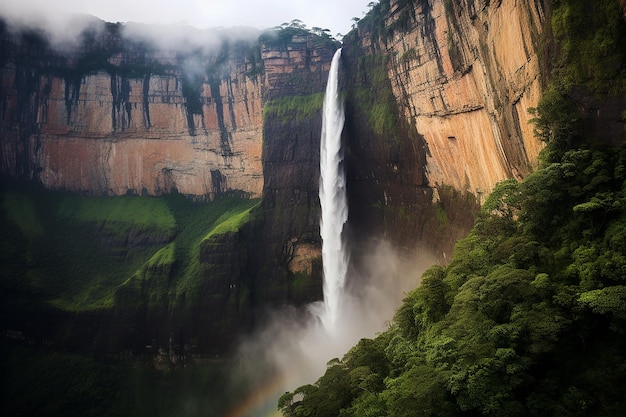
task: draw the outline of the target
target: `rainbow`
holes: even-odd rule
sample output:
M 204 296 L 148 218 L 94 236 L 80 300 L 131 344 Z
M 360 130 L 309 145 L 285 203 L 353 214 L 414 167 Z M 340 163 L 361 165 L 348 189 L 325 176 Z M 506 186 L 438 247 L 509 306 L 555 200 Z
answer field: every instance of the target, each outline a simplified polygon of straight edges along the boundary
M 261 384 L 259 388 L 252 392 L 239 404 L 226 415 L 226 417 L 244 417 L 249 416 L 253 412 L 267 407 L 271 401 L 275 407 L 280 396 L 283 394 L 289 378 L 286 373 L 279 373 Z M 276 409 L 265 417 L 280 417 L 282 414 Z

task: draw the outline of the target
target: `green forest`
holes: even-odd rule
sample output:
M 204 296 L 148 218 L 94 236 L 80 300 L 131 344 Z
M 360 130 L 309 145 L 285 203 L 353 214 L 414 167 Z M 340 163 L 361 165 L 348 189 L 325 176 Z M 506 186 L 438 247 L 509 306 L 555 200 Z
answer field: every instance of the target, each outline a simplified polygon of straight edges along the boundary
M 447 266 L 433 266 L 423 274 L 420 286 L 408 294 L 386 330 L 373 339 L 363 339 L 342 358 L 329 360 L 325 374 L 315 382 L 284 394 L 277 405 L 285 416 L 553 416 L 621 416 L 626 408 L 626 164 L 624 132 L 609 136 L 586 115 L 576 97 L 587 97 L 605 104 L 612 99 L 624 108 L 626 72 L 623 42 L 626 37 L 623 1 L 552 0 L 551 17 L 544 31 L 545 56 L 551 56 L 551 74 L 543 98 L 533 112 L 536 135 L 545 142 L 540 168 L 520 182 L 511 179 L 497 185 L 485 203 L 470 234 L 456 244 L 453 258 Z

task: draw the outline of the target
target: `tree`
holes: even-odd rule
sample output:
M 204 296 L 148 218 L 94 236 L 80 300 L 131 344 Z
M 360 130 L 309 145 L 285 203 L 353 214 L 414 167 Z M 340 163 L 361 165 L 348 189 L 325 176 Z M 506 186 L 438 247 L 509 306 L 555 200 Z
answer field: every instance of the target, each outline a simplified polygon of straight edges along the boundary
M 482 210 L 487 213 L 497 215 L 509 220 L 515 220 L 518 216 L 521 206 L 521 195 L 519 181 L 512 179 L 497 183 L 483 205 Z
M 300 29 L 305 29 L 306 27 L 306 25 L 301 20 L 297 19 L 293 19 L 289 24 L 289 27 Z

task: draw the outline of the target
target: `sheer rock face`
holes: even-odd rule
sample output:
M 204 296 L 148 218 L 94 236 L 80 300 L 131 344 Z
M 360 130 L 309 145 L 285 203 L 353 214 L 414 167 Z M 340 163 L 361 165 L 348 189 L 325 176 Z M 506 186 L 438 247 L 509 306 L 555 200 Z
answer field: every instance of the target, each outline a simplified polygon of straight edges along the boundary
M 542 0 L 506 1 L 465 0 L 452 2 L 421 0 L 410 6 L 399 6 L 399 1 L 393 2 L 385 23 L 387 27 L 399 27 L 383 42 L 376 46 L 390 57 L 387 64 L 391 86 L 403 116 L 412 122 L 424 139 L 426 148 L 426 175 L 428 183 L 433 186 L 445 185 L 481 196 L 487 195 L 498 181 L 510 178 L 521 178 L 533 170 L 542 145 L 533 135 L 528 108 L 536 106 L 542 91 L 538 50 L 540 33 L 546 14 Z M 366 48 L 371 33 L 362 32 L 361 47 Z
M 546 64 L 540 65 L 539 43 L 547 12 L 543 0 L 503 1 L 470 0 L 450 1 L 426 0 L 392 0 L 389 9 L 380 16 L 364 18 L 344 40 L 345 64 L 349 70 L 347 86 L 350 124 L 347 140 L 350 149 L 350 184 L 362 191 L 352 192 L 352 203 L 365 207 L 357 217 L 351 215 L 358 229 L 382 230 L 387 235 L 398 239 L 401 245 L 413 247 L 422 243 L 435 250 L 444 258 L 458 238 L 466 234 L 473 221 L 459 204 L 450 200 L 450 190 L 471 196 L 481 203 L 497 182 L 511 178 L 521 179 L 535 169 L 542 144 L 534 135 L 528 108 L 536 106 L 541 96 Z M 362 103 L 360 99 L 369 88 L 371 97 L 383 97 L 389 89 L 389 108 L 397 109 L 397 114 L 387 114 L 398 128 L 394 134 L 362 128 L 368 119 L 380 117 L 380 110 Z M 362 70 L 369 62 L 381 66 L 369 72 Z M 407 222 L 401 219 L 406 212 L 418 213 Z M 368 196 L 363 196 L 363 190 L 369 190 Z M 460 223 L 453 225 L 455 215 Z
M 263 104 L 269 100 L 317 93 L 327 74 L 328 58 L 307 36 L 296 36 L 286 45 L 262 45 L 256 39 L 194 53 L 142 47 L 124 40 L 113 28 L 99 35 L 91 45 L 60 52 L 26 36 L 17 36 L 2 30 L 1 89 L 2 157 L 0 166 L 3 176 L 36 178 L 48 187 L 108 195 L 131 193 L 158 195 L 175 188 L 183 194 L 211 197 L 218 192 L 238 190 L 249 196 L 261 197 L 264 181 L 300 178 L 273 173 L 270 159 L 263 169 Z M 354 50 L 352 55 L 385 54 L 389 81 L 401 116 L 424 138 L 425 160 L 417 170 L 429 186 L 448 186 L 484 197 L 500 179 L 521 178 L 533 169 L 541 145 L 533 136 L 527 109 L 537 103 L 541 90 L 538 45 L 546 10 L 541 0 L 511 1 L 464 0 L 457 2 L 418 0 L 391 2 L 390 10 L 383 16 L 385 37 L 365 25 L 359 25 L 355 43 L 348 35 L 345 48 Z M 268 136 L 267 140 L 292 148 L 292 141 L 282 142 Z M 265 132 L 282 129 L 287 125 L 267 127 Z
M 428 143 L 427 167 L 430 184 L 449 184 L 457 189 L 485 195 L 490 192 L 496 182 L 513 177 L 520 178 L 532 171 L 542 145 L 533 135 L 528 108 L 535 106 L 541 95 L 540 71 L 537 50 L 544 14 L 541 2 L 490 2 L 468 0 L 463 2 L 451 2 L 450 10 L 446 11 L 442 2 L 433 2 L 431 11 L 421 9 L 423 19 L 433 19 L 435 32 L 430 45 L 426 42 L 417 45 L 419 58 L 408 65 L 408 71 L 402 71 L 401 66 L 390 66 L 395 70 L 391 81 L 395 91 L 405 90 L 409 100 L 404 113 L 415 118 L 417 128 Z M 441 68 L 438 82 L 422 82 L 435 68 Z M 404 47 L 402 40 L 395 38 L 393 50 L 402 53 Z M 440 45 L 438 56 L 431 53 L 435 45 Z
M 263 221 L 257 224 L 256 235 L 263 237 L 251 245 L 252 269 L 256 271 L 260 284 L 257 292 L 259 304 L 272 304 L 285 299 L 298 303 L 320 299 L 322 295 L 321 274 L 321 242 L 319 232 L 320 204 L 318 198 L 320 141 L 322 118 L 322 97 L 325 90 L 332 57 L 338 45 L 332 41 L 320 42 L 318 37 L 296 35 L 288 42 L 274 42 L 262 44 L 262 55 L 265 66 L 264 98 L 269 105 L 265 107 L 263 133 L 263 163 L 264 185 L 262 204 Z M 298 275 L 306 276 L 303 282 L 295 283 Z
M 237 191 L 259 198 L 263 184 L 261 157 L 262 137 L 262 75 L 251 58 L 259 53 L 256 39 L 224 56 L 221 50 L 203 51 L 195 55 L 173 50 L 157 50 L 130 44 L 113 30 L 100 35 L 91 49 L 55 50 L 38 40 L 5 32 L 1 33 L 3 48 L 0 68 L 2 80 L 1 90 L 2 174 L 11 177 L 23 177 L 40 180 L 46 187 L 103 195 L 116 195 L 130 193 L 158 195 L 177 189 L 180 193 L 211 198 L 223 191 Z

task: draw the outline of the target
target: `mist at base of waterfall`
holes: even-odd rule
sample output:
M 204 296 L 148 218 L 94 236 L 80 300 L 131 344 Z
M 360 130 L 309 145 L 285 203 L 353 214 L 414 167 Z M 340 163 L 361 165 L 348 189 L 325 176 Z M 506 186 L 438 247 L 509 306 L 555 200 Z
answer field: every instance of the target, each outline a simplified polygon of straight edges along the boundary
M 339 320 L 331 331 L 323 325 L 324 306 L 322 301 L 310 304 L 301 308 L 290 306 L 274 310 L 267 315 L 260 330 L 243 342 L 238 352 L 239 373 L 249 375 L 258 381 L 276 385 L 272 396 L 265 397 L 256 408 L 237 416 L 256 417 L 267 416 L 275 412 L 278 398 L 287 391 L 292 391 L 301 385 L 312 384 L 325 373 L 328 362 L 336 358 L 341 359 L 361 338 L 372 338 L 385 329 L 406 293 L 416 287 L 423 272 L 437 261 L 433 257 L 419 253 L 400 255 L 393 250 L 389 244 L 378 242 L 369 249 L 366 264 L 361 267 L 358 276 L 349 276 L 347 286 L 340 300 Z

